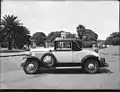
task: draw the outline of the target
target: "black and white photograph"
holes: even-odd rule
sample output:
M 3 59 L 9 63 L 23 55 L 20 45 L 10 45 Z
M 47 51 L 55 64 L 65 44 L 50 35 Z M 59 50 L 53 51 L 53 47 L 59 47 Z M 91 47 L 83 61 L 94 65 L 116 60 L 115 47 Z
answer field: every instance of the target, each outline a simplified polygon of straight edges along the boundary
M 115 0 L 104 0 L 92 0 L 57 0 L 11 0 L 2 0 L 1 2 L 0 37 L 0 89 L 47 89 L 67 89 L 71 90 L 96 89 L 120 89 L 120 42 L 119 19 L 119 1 Z

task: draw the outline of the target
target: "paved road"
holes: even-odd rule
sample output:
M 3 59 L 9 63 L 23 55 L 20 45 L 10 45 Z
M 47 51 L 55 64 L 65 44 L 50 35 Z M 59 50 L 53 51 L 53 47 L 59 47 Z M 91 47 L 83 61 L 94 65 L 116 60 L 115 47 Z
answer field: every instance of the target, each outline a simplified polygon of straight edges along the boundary
M 60 69 L 56 70 L 52 69 L 53 70 L 48 70 L 42 69 L 43 73 L 42 74 L 30 75 L 26 75 L 20 67 L 20 62 L 22 59 L 22 57 L 21 56 L 18 56 L 14 57 L 0 58 L 1 65 L 0 80 L 0 86 L 1 88 L 10 89 L 117 89 L 119 88 L 120 90 L 120 79 L 119 62 L 119 57 L 115 56 L 114 57 L 110 56 L 105 56 L 106 59 L 109 64 L 109 68 L 107 69 L 101 69 L 101 73 L 95 74 L 85 74 L 80 70 L 82 69 Z

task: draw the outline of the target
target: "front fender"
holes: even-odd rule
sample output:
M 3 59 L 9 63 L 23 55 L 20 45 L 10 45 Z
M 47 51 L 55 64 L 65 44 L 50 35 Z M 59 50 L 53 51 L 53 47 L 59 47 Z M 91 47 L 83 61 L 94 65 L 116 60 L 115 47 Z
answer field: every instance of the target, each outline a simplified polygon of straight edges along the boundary
M 22 66 L 26 63 L 24 62 L 29 62 L 31 58 L 32 59 L 33 59 L 37 61 L 39 65 L 43 65 L 43 64 L 40 59 L 34 56 L 25 56 L 27 57 L 23 57 L 23 61 L 21 65 Z
M 27 56 L 23 57 L 23 59 L 27 58 L 25 59 L 34 58 L 39 59 L 37 57 L 33 56 Z
M 27 56 L 26 59 L 34 59 L 38 61 L 40 61 L 40 59 L 34 56 Z

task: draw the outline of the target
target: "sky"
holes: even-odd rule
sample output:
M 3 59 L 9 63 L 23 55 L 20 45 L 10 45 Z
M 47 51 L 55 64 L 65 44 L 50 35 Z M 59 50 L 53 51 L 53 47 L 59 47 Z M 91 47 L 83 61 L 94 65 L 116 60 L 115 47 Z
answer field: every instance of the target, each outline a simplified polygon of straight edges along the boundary
M 64 0 L 65 1 L 46 1 L 24 0 L 26 1 L 20 0 L 15 1 L 13 0 L 4 0 L 1 4 L 1 17 L 2 17 L 6 14 L 8 14 L 18 16 L 18 19 L 22 21 L 19 21 L 30 30 L 30 34 L 32 35 L 36 32 L 44 32 L 47 36 L 50 32 L 55 31 L 61 31 L 61 30 L 77 34 L 76 29 L 77 26 L 81 24 L 85 26 L 87 29 L 91 29 L 92 30 L 96 33 L 98 34 L 98 39 L 105 40 L 111 33 L 120 31 L 119 30 L 119 2 L 117 1 L 70 1 L 72 0 L 68 1 Z

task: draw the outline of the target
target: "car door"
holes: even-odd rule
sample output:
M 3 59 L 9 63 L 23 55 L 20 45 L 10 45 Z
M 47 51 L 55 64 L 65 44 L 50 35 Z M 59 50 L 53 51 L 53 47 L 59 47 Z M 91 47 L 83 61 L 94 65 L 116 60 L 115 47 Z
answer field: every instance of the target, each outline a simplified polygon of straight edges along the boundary
M 84 53 L 82 53 L 82 50 L 79 45 L 78 47 L 79 44 L 76 43 L 78 42 L 73 41 L 72 45 L 73 43 L 72 47 L 73 53 L 73 63 L 80 63 L 83 57 L 82 57 Z
M 59 63 L 72 63 L 73 61 L 73 56 L 72 47 L 72 43 L 70 42 L 64 41 L 66 42 L 57 42 L 56 46 L 57 44 L 56 49 L 54 53 L 54 54 L 56 58 Z

